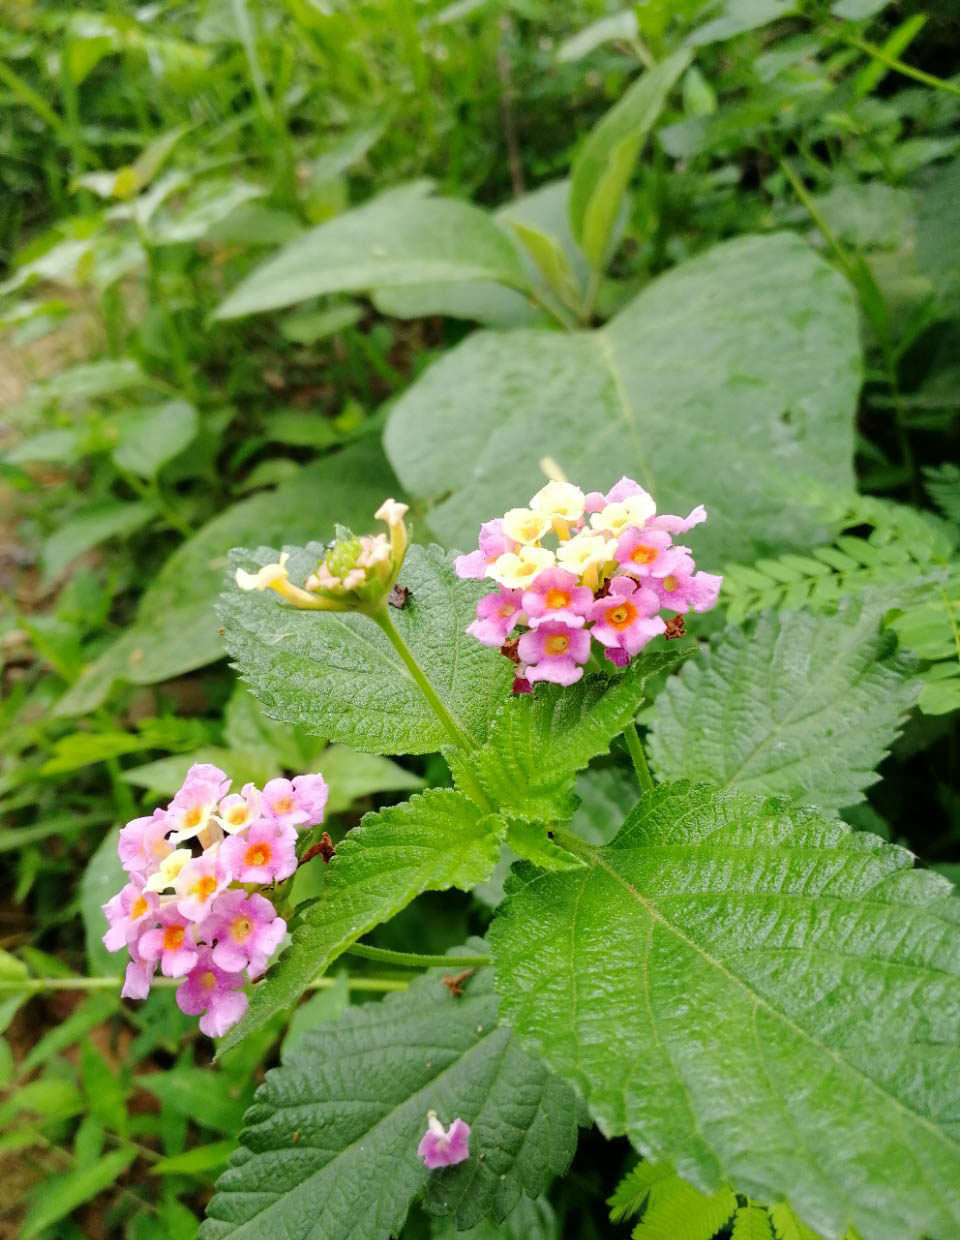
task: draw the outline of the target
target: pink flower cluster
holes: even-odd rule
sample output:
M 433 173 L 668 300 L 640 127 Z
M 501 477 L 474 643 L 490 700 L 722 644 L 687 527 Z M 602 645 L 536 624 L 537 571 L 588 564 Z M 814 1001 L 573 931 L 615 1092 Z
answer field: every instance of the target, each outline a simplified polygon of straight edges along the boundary
M 515 508 L 481 527 L 478 550 L 455 560 L 456 573 L 463 578 L 492 578 L 499 588 L 478 601 L 476 618 L 466 630 L 484 644 L 499 647 L 517 664 L 515 691 L 526 692 L 539 679 L 569 686 L 581 678 L 591 651 L 591 638 L 604 648 L 605 658 L 621 669 L 656 635 L 681 636 L 682 620 L 665 621 L 659 613 L 664 608 L 679 617 L 688 610 L 703 612 L 714 606 L 723 578 L 697 570 L 689 547 L 674 542 L 674 537 L 707 520 L 702 504 L 684 517 L 657 514 L 653 498 L 634 480 L 624 477 L 607 493 L 586 493 L 566 482 L 551 481 L 532 497 L 528 508 Z M 512 636 L 518 625 L 524 630 L 518 638 Z
M 130 822 L 119 831 L 118 854 L 130 880 L 103 908 L 110 927 L 102 939 L 109 951 L 129 950 L 123 997 L 145 999 L 158 966 L 165 977 L 185 979 L 175 992 L 178 1005 L 187 1014 L 200 1015 L 199 1028 L 210 1037 L 220 1036 L 240 1019 L 247 1007 L 243 974 L 252 979 L 262 974 L 287 929 L 268 898 L 253 889 L 289 878 L 297 866 L 295 848 L 298 828 L 322 823 L 328 788 L 320 773 L 268 781 L 262 790 L 249 783 L 232 795 L 228 776 L 212 764 L 194 764 L 168 807 Z

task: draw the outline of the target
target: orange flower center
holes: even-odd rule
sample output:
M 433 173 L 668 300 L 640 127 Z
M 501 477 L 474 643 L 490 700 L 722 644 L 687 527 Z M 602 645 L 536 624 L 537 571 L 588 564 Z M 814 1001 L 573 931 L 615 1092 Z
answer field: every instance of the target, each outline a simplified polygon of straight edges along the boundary
M 498 609 L 498 614 L 504 618 L 508 618 L 514 614 L 515 609 L 512 603 L 506 602 Z
M 232 923 L 230 932 L 232 937 L 236 942 L 241 943 L 245 941 L 250 935 L 254 926 L 250 918 L 241 916 Z
M 286 796 L 275 801 L 273 807 L 276 813 L 283 814 L 290 813 L 293 809 L 293 802 L 291 796 Z
M 550 655 L 557 656 L 564 654 L 568 650 L 570 643 L 569 637 L 559 634 L 552 634 L 547 637 L 544 643 L 545 652 Z
M 230 810 L 227 816 L 228 822 L 232 825 L 240 825 L 245 821 L 247 814 L 246 808 L 237 806 Z
M 199 983 L 203 989 L 208 990 L 214 987 L 216 983 L 216 979 L 213 973 L 208 971 L 201 976 Z
M 163 938 L 163 949 L 166 951 L 174 951 L 180 948 L 184 937 L 184 927 L 174 925 L 170 925 L 165 928 Z
M 614 629 L 621 631 L 629 627 L 635 621 L 637 614 L 636 607 L 630 602 L 623 602 L 605 612 L 606 622 Z
M 658 552 L 656 548 L 640 544 L 630 553 L 630 559 L 637 564 L 648 564 L 654 561 L 657 557 Z
M 248 848 L 245 855 L 245 865 L 252 867 L 259 867 L 267 865 L 270 861 L 271 857 L 271 850 L 269 844 L 265 843 L 255 843 Z
M 142 895 L 137 898 L 132 907 L 129 915 L 133 918 L 139 918 L 147 911 L 148 905 L 146 900 Z
M 217 880 L 211 875 L 204 875 L 199 877 L 191 889 L 192 894 L 194 894 L 200 902 L 205 902 L 213 893 L 217 886 Z
M 184 826 L 188 829 L 193 829 L 199 825 L 203 817 L 203 813 L 200 807 L 193 807 L 184 815 Z
M 547 591 L 545 597 L 545 602 L 548 609 L 557 610 L 569 606 L 571 599 L 570 593 L 561 589 L 555 588 Z
M 155 856 L 162 857 L 166 855 L 170 850 L 169 846 L 164 838 L 160 837 L 152 844 L 152 851 Z
M 678 583 L 677 578 L 673 575 L 669 575 L 662 579 L 662 587 L 668 592 L 674 592 L 678 587 Z

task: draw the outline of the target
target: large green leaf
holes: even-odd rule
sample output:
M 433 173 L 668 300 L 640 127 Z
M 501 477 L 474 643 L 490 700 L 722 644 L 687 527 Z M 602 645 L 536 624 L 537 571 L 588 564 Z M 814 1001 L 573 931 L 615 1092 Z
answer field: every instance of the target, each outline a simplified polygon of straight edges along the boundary
M 674 783 L 645 796 L 608 848 L 579 847 L 589 868 L 548 874 L 517 866 L 490 936 L 504 1016 L 523 1039 L 536 1043 L 551 1067 L 579 1087 L 605 1134 L 626 1134 L 645 1155 L 672 1160 L 680 1174 L 708 1192 L 725 1182 L 760 1201 L 787 1197 L 805 1221 L 831 1239 L 852 1222 L 867 1240 L 948 1239 L 960 1231 L 960 908 L 949 882 L 928 871 L 912 870 L 912 855 L 863 832 L 772 802 Z
M 324 870 L 320 897 L 299 911 L 289 946 L 254 990 L 246 1017 L 225 1036 L 221 1049 L 227 1049 L 253 1030 L 263 1027 L 278 1010 L 291 1007 L 313 979 L 322 973 L 345 949 L 377 925 L 395 915 L 420 893 L 456 887 L 466 890 L 487 878 L 498 860 L 500 824 L 455 790 L 432 789 L 396 806 L 366 815 L 359 828 L 347 835 Z
M 374 526 L 373 513 L 385 496 L 397 492 L 397 484 L 378 447 L 368 440 L 309 464 L 277 488 L 234 505 L 210 521 L 166 560 L 142 597 L 135 625 L 91 665 L 56 707 L 59 715 L 81 714 L 94 709 L 107 697 L 115 680 L 124 679 L 136 684 L 151 684 L 214 662 L 225 655 L 214 609 L 230 547 L 262 541 L 303 541 L 330 536 L 338 522 L 364 529 Z
M 219 607 L 226 646 L 242 676 L 271 716 L 305 726 L 309 732 L 367 751 L 394 754 L 436 751 L 450 739 L 392 645 L 371 619 L 358 614 L 298 610 L 280 602 L 272 592 L 245 593 L 229 582 Z M 464 730 L 482 740 L 490 717 L 507 695 L 513 667 L 497 651 L 484 647 L 465 633 L 481 589 L 478 583 L 459 582 L 441 550 L 413 545 L 409 550 L 399 580 L 410 591 L 404 609 L 391 609 L 392 620 L 448 710 Z M 316 565 L 321 547 L 293 550 L 288 566 L 291 580 L 302 582 Z M 277 552 L 266 550 L 235 553 L 236 563 L 247 567 L 277 559 Z
M 522 290 L 528 286 L 524 270 L 514 247 L 483 210 L 461 201 L 389 194 L 329 221 L 298 238 L 252 272 L 217 309 L 217 318 L 232 318 L 294 304 L 325 293 L 389 287 L 478 280 L 499 282 Z
M 388 453 L 407 491 L 434 504 L 428 520 L 445 545 L 473 546 L 480 522 L 525 502 L 543 481 L 539 463 L 548 454 L 584 489 L 607 488 L 625 471 L 653 491 L 661 511 L 685 513 L 700 501 L 706 503 L 711 519 L 693 535 L 701 565 L 715 570 L 717 554 L 752 561 L 757 551 L 784 544 L 801 545 L 830 536 L 823 518 L 802 501 L 804 477 L 850 490 L 854 411 L 860 376 L 858 333 L 853 297 L 844 281 L 795 236 L 782 234 L 726 242 L 655 281 L 601 331 L 563 334 L 551 331 L 477 332 L 428 370 L 393 407 L 384 437 Z
M 755 793 L 784 795 L 794 803 L 836 810 L 863 800 L 863 790 L 878 780 L 876 769 L 899 732 L 903 717 L 917 696 L 919 682 L 910 679 L 911 663 L 894 653 L 896 638 L 880 632 L 876 613 L 864 612 L 858 617 L 768 612 L 743 628 L 731 627 L 714 639 L 709 650 L 668 681 L 654 704 L 649 745 L 654 771 L 664 780 L 684 778 Z
M 470 755 L 445 750 L 456 780 L 460 780 L 465 767 L 470 769 L 493 804 L 505 812 L 522 818 L 565 821 L 571 817 L 577 805 L 573 793 L 576 772 L 587 766 L 591 759 L 607 751 L 610 743 L 632 721 L 643 700 L 646 680 L 676 663 L 691 651 L 674 647 L 637 657 L 622 676 L 595 675 L 571 687 L 541 684 L 530 694 L 507 699 L 492 723 L 486 745 Z
M 572 1091 L 517 1045 L 509 1029 L 497 1023 L 497 1001 L 489 968 L 472 975 L 459 998 L 452 997 L 438 969 L 420 978 L 405 993 L 343 1013 L 338 1023 L 304 1034 L 283 1067 L 270 1073 L 246 1119 L 239 1150 L 219 1182 L 200 1235 L 206 1240 L 283 1236 L 285 1240 L 384 1240 L 398 1233 L 413 1199 L 422 1194 L 429 1213 L 452 1216 L 459 1230 L 473 1225 L 489 1214 L 503 1220 L 524 1194 L 537 1195 L 553 1175 L 565 1172 L 576 1144 L 576 1102 Z M 470 1159 L 456 1167 L 429 1174 L 415 1152 L 431 1108 L 448 1124 L 458 1115 L 470 1125 Z
M 597 269 L 602 265 L 622 199 L 643 143 L 656 121 L 671 89 L 690 61 L 691 53 L 684 48 L 644 72 L 589 134 L 573 165 L 569 209 L 574 234 L 591 264 Z

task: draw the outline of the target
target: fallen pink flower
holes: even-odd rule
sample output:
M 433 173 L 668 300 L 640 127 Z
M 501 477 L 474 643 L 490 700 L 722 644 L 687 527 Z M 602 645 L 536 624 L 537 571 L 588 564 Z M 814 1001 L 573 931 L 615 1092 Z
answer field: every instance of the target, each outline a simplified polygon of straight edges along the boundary
M 432 1170 L 461 1163 L 469 1157 L 468 1145 L 471 1129 L 460 1117 L 455 1118 L 448 1129 L 444 1129 L 435 1112 L 428 1112 L 428 1127 L 418 1146 L 417 1153 L 423 1160 L 428 1170 Z

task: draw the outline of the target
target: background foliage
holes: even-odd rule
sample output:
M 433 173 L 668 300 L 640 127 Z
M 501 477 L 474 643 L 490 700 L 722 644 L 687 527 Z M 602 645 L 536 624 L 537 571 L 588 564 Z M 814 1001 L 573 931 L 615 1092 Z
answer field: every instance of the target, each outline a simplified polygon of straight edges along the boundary
M 449 1022 L 462 1077 L 482 1086 L 491 1056 L 509 1054 L 535 1108 L 530 1052 L 499 1047 L 489 969 L 469 981 L 461 1008 L 433 973 L 382 1005 L 410 979 L 358 957 L 311 992 L 293 1016 L 262 1006 L 258 1028 L 217 1060 L 162 989 L 141 1007 L 118 1002 L 98 906 L 117 886 L 113 826 L 172 794 L 191 760 L 214 760 L 240 780 L 321 767 L 331 784 L 332 834 L 374 832 L 394 870 L 410 817 L 431 806 L 438 846 L 413 862 L 405 899 L 383 899 L 357 845 L 340 849 L 333 890 L 305 868 L 293 888 L 316 969 L 278 975 L 290 999 L 353 938 L 427 890 L 374 936 L 380 946 L 443 951 L 487 930 L 511 853 L 493 869 L 500 839 L 537 864 L 557 917 L 573 891 L 602 883 L 596 867 L 530 837 L 527 819 L 572 813 L 572 846 L 610 847 L 637 797 L 623 754 L 606 746 L 642 701 L 655 773 L 818 806 L 831 817 L 773 819 L 818 841 L 818 866 L 903 856 L 859 834 L 865 827 L 953 877 L 960 861 L 957 714 L 960 704 L 960 479 L 958 450 L 960 24 L 949 0 L 687 0 L 622 6 L 602 0 L 169 0 L 137 9 L 105 2 L 76 9 L 35 0 L 0 7 L 0 404 L 0 655 L 3 661 L 0 851 L 10 891 L 0 923 L 0 1163 L 7 1186 L 0 1225 L 11 1237 L 192 1237 L 222 1168 L 207 1235 L 243 1218 L 240 1164 L 270 1155 L 275 1107 L 337 1038 L 372 1055 L 399 1020 Z M 223 623 L 233 656 L 273 674 L 277 650 L 241 648 L 235 600 L 214 612 L 230 548 L 299 545 L 330 536 L 337 521 L 363 528 L 386 493 L 413 502 L 415 606 L 401 621 L 438 668 L 464 617 L 451 614 L 440 554 L 469 544 L 478 522 L 536 489 L 545 455 L 588 488 L 633 471 L 669 511 L 709 504 L 700 562 L 727 575 L 718 615 L 695 629 L 705 648 L 677 674 L 656 663 L 602 715 L 561 716 L 550 692 L 497 713 L 499 660 L 472 644 L 449 704 L 483 745 L 472 773 L 503 814 L 448 852 L 443 807 L 467 795 L 464 772 L 433 755 L 445 741 L 386 658 L 375 684 L 314 684 L 292 726 L 274 722 L 224 662 Z M 736 1180 L 735 1127 L 723 1122 L 676 1167 L 644 1161 L 617 1192 L 612 1224 L 604 1202 L 635 1157 L 584 1127 L 571 1170 L 573 1101 L 549 1076 L 558 1125 L 541 1171 L 503 1166 L 530 1195 L 492 1186 L 493 1221 L 428 1196 L 403 1220 L 420 1183 L 405 1186 L 385 1223 L 415 1237 L 592 1237 L 625 1233 L 659 1237 L 809 1235 L 755 1166 Z M 901 1166 L 878 1216 L 858 1216 L 864 1234 L 950 1234 L 954 1207 L 939 1136 L 923 1135 L 926 1182 Z M 532 869 L 521 869 L 495 936 L 502 1000 L 524 1036 L 539 1037 L 527 984 L 562 995 L 564 961 L 534 980 L 523 975 L 523 904 Z M 924 1078 L 908 1028 L 892 1028 L 872 1053 L 889 1097 L 856 1102 L 873 1149 L 888 1127 L 890 1100 Z M 651 1092 L 626 1079 L 611 1090 L 601 1043 L 578 1083 L 611 1135 L 650 1125 Z M 786 1173 L 826 1230 L 843 1213 L 797 1154 Z M 914 890 L 886 880 L 920 917 L 944 918 L 939 880 L 921 872 Z M 419 1078 L 415 1066 L 392 1082 L 390 1125 L 402 1147 Z M 773 909 L 801 880 L 762 866 L 744 880 Z M 730 944 L 696 942 L 705 1025 L 717 966 Z M 704 845 L 691 838 L 686 864 L 704 878 L 700 899 L 726 898 Z M 716 1015 L 746 1030 L 773 981 L 759 967 L 755 993 Z M 326 669 L 337 634 L 312 626 L 300 659 Z M 814 1018 L 793 1012 L 793 1027 L 751 1026 L 774 1055 Z M 757 1120 L 778 1127 L 783 1098 L 757 1084 Z M 848 874 L 834 916 L 856 918 L 861 889 Z M 554 1068 L 577 1052 L 577 1029 L 544 1054 Z M 495 1134 L 504 1102 L 495 1089 L 478 1102 Z M 667 1102 L 655 1123 L 686 1132 L 683 1107 Z M 283 1061 L 264 1094 L 243 1120 L 265 1068 Z M 870 931 L 897 937 L 892 903 Z M 530 765 L 545 736 L 556 738 L 544 770 Z M 614 946 L 622 970 L 638 947 L 626 936 Z M 371 1175 L 337 1157 L 325 1174 Z M 807 985 L 837 964 L 815 953 Z M 678 1081 L 660 1064 L 667 1099 Z

